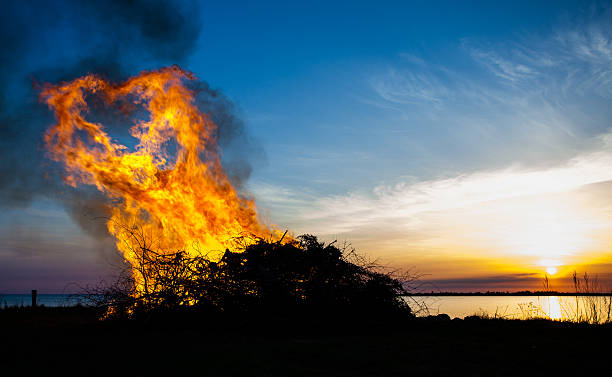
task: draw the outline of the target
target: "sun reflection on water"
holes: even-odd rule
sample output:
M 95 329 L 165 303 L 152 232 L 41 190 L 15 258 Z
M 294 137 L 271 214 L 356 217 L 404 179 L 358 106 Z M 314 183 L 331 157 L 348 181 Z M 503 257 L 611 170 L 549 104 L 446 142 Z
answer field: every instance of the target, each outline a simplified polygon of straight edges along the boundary
M 448 314 L 451 318 L 477 315 L 489 318 L 521 319 L 526 320 L 539 318 L 562 321 L 598 323 L 612 323 L 612 294 L 604 296 L 475 296 L 420 296 L 426 308 L 420 315 L 434 315 L 440 313 Z
M 545 307 L 546 317 L 547 317 L 553 320 L 562 320 L 562 314 L 560 301 L 558 296 L 549 296 L 545 298 L 546 303 Z

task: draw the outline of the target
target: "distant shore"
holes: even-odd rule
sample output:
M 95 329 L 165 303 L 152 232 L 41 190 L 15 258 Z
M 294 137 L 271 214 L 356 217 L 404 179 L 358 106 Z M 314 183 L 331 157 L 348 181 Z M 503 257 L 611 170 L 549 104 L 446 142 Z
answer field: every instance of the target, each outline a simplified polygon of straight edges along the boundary
M 578 292 L 569 292 L 547 291 L 527 291 L 505 292 L 492 291 L 482 292 L 435 292 L 425 292 L 411 293 L 411 296 L 612 296 L 612 292 L 590 292 L 586 293 Z

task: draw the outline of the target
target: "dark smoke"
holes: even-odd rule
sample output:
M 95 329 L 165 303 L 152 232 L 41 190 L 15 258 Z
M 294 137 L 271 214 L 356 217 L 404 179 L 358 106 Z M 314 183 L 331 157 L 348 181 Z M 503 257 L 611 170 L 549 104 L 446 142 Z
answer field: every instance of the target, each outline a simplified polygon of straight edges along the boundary
M 233 103 L 220 91 L 212 88 L 205 82 L 200 81 L 191 86 L 197 94 L 196 99 L 198 107 L 204 112 L 209 115 L 211 119 L 218 127 L 217 139 L 222 152 L 222 163 L 233 185 L 240 190 L 252 172 L 252 162 L 265 160 L 264 150 L 246 133 L 244 123 Z
M 73 79 L 89 73 L 95 73 L 113 81 L 119 81 L 144 69 L 152 69 L 167 65 L 184 63 L 195 47 L 202 25 L 196 1 L 185 2 L 138 0 L 88 1 L 70 0 L 50 2 L 11 0 L 3 3 L 3 11 L 0 17 L 0 82 L 0 207 L 26 206 L 36 198 L 49 197 L 58 201 L 84 230 L 95 236 L 108 237 L 104 221 L 94 220 L 99 217 L 108 215 L 107 199 L 94 188 L 73 189 L 63 184 L 61 178 L 61 167 L 46 158 L 42 140 L 43 132 L 55 121 L 50 111 L 38 102 L 38 84 L 46 82 L 54 83 Z M 239 187 L 251 173 L 250 159 L 262 156 L 262 152 L 245 132 L 244 125 L 231 101 L 219 91 L 211 89 L 205 82 L 193 84 L 198 93 L 198 103 L 219 127 L 219 141 L 223 151 L 223 162 L 233 182 Z

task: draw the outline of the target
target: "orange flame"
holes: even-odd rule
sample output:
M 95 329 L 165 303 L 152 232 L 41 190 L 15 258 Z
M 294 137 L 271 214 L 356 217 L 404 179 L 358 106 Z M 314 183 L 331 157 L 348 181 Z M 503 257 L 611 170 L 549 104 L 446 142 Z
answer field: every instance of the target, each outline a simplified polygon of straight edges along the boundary
M 195 94 L 185 83 L 195 79 L 193 75 L 175 66 L 149 72 L 145 71 L 121 84 L 114 85 L 94 75 L 88 75 L 66 83 L 45 86 L 40 97 L 55 112 L 58 122 L 47 130 L 44 138 L 51 158 L 65 164 L 66 173 L 65 181 L 75 187 L 79 184 L 94 185 L 115 201 L 107 227 L 117 239 L 117 246 L 128 262 L 135 266 L 137 248 L 146 247 L 161 251 L 185 250 L 189 254 L 206 250 L 213 253 L 212 258 L 219 258 L 226 248 L 234 248 L 239 237 L 247 235 L 246 244 L 254 242 L 254 237 L 279 239 L 281 234 L 277 230 L 263 225 L 259 222 L 254 202 L 240 196 L 230 182 L 221 165 L 216 138 L 217 126 L 195 106 Z M 104 125 L 87 121 L 83 114 L 89 111 L 87 100 L 94 96 L 101 97 L 106 105 L 126 101 L 132 105 L 143 106 L 150 114 L 149 119 L 137 122 L 130 130 L 130 134 L 139 141 L 133 150 L 113 140 L 104 130 Z M 168 153 L 169 145 L 175 145 L 175 153 Z

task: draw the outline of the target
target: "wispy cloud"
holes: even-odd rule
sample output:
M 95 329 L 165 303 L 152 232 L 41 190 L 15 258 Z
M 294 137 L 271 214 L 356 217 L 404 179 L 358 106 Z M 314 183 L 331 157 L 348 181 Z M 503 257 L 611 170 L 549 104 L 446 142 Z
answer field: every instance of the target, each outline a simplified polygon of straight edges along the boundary
M 434 105 L 441 103 L 452 95 L 452 91 L 443 84 L 439 78 L 426 72 L 417 73 L 407 72 L 400 72 L 393 68 L 389 68 L 384 79 L 375 78 L 371 80 L 372 87 L 381 98 L 386 101 L 397 104 L 416 104 L 424 102 Z
M 554 106 L 563 105 L 584 96 L 598 95 L 609 99 L 612 95 L 612 25 L 609 21 L 610 11 L 606 11 L 604 15 L 573 25 L 566 25 L 548 35 L 527 37 L 497 44 L 465 37 L 458 44 L 457 59 L 468 62 L 471 58 L 472 65 L 455 66 L 452 61 L 445 64 L 426 62 L 420 57 L 405 53 L 401 55 L 403 63 L 397 63 L 381 74 L 370 78 L 371 86 L 380 99 L 391 103 L 427 106 L 427 110 L 447 108 L 458 102 L 464 105 L 469 104 L 473 106 L 510 103 L 515 105 L 523 99 L 537 99 Z M 482 74 L 482 68 L 491 75 L 491 80 Z
M 354 192 L 343 195 L 320 197 L 294 190 L 271 185 L 255 185 L 258 199 L 267 205 L 276 206 L 295 211 L 295 218 L 314 223 L 314 231 L 324 233 L 349 232 L 365 224 L 388 220 L 399 219 L 408 220 L 422 213 L 443 211 L 475 205 L 481 203 L 518 197 L 567 192 L 590 184 L 612 180 L 612 144 L 609 137 L 601 138 L 601 145 L 599 149 L 576 156 L 561 165 L 545 168 L 535 169 L 517 165 L 498 170 L 480 171 L 447 178 L 413 182 L 403 182 L 390 186 L 378 185 L 369 192 Z
M 582 96 L 598 95 L 609 99 L 612 93 L 612 24 L 603 17 L 603 19 L 590 20 L 579 25 L 567 26 L 550 35 L 515 41 L 505 44 L 481 46 L 477 41 L 466 39 L 462 40 L 462 46 L 478 64 L 484 67 L 499 79 L 495 84 L 514 84 L 520 93 L 539 92 L 549 97 L 551 103 L 560 98 L 570 101 Z
M 322 196 L 274 186 L 255 186 L 256 195 L 262 207 L 271 209 L 284 226 L 299 234 L 305 232 L 317 234 L 327 239 L 349 239 L 356 246 L 385 259 L 403 263 L 413 263 L 428 271 L 448 271 L 450 265 L 454 266 L 453 276 L 462 276 L 456 270 L 458 266 L 471 273 L 484 268 L 503 269 L 503 263 L 513 263 L 536 271 L 542 268 L 543 260 L 553 259 L 563 265 L 600 257 L 602 251 L 606 252 L 612 225 L 612 205 L 608 204 L 612 177 L 612 145 L 610 136 L 599 138 L 599 148 L 582 153 L 558 165 L 535 168 L 517 165 L 495 170 L 487 170 L 423 181 L 410 180 L 391 185 L 379 184 L 369 190 L 361 190 L 339 195 Z
M 566 24 L 545 35 L 530 35 L 499 42 L 465 38 L 457 41 L 456 60 L 426 60 L 421 57 L 409 54 L 401 54 L 399 59 L 368 79 L 371 92 L 363 97 L 362 102 L 378 107 L 387 113 L 385 133 L 409 131 L 408 145 L 413 146 L 407 153 L 412 160 L 423 158 L 436 162 L 436 166 L 451 166 L 455 172 L 502 168 L 517 163 L 534 166 L 556 164 L 595 147 L 597 136 L 610 131 L 612 111 L 608 103 L 612 97 L 612 24 L 608 13 L 572 25 Z M 420 176 L 427 179 L 436 176 L 440 171 L 433 171 L 429 174 L 420 172 Z M 416 156 L 418 147 L 431 152 L 424 156 Z
M 443 265 L 474 270 L 474 261 L 492 268 L 494 262 L 520 263 L 513 256 L 519 255 L 537 271 L 545 259 L 569 263 L 580 253 L 600 253 L 606 251 L 612 229 L 612 205 L 608 204 L 612 177 L 612 137 L 609 104 L 612 93 L 612 24 L 604 18 L 580 25 L 568 26 L 546 36 L 517 39 L 503 44 L 465 39 L 458 42 L 459 64 L 432 62 L 411 54 L 401 54 L 400 61 L 390 65 L 367 80 L 372 94 L 361 99 L 393 114 L 400 114 L 399 120 L 384 129 L 385 133 L 418 127 L 418 132 L 407 132 L 406 149 L 418 150 L 425 164 L 438 155 L 445 156 L 451 169 L 440 169 L 405 179 L 412 171 L 399 171 L 393 183 L 374 182 L 337 195 L 309 192 L 302 188 L 257 184 L 252 187 L 260 204 L 273 212 L 274 218 L 297 233 L 307 232 L 335 238 L 352 240 L 354 244 L 380 256 L 427 264 L 423 268 L 441 270 Z
M 504 59 L 493 51 L 488 51 L 476 49 L 470 49 L 470 52 L 473 58 L 482 64 L 496 76 L 504 80 L 515 82 L 522 80 L 528 79 L 531 77 L 535 77 L 538 73 L 534 68 L 519 62 Z

